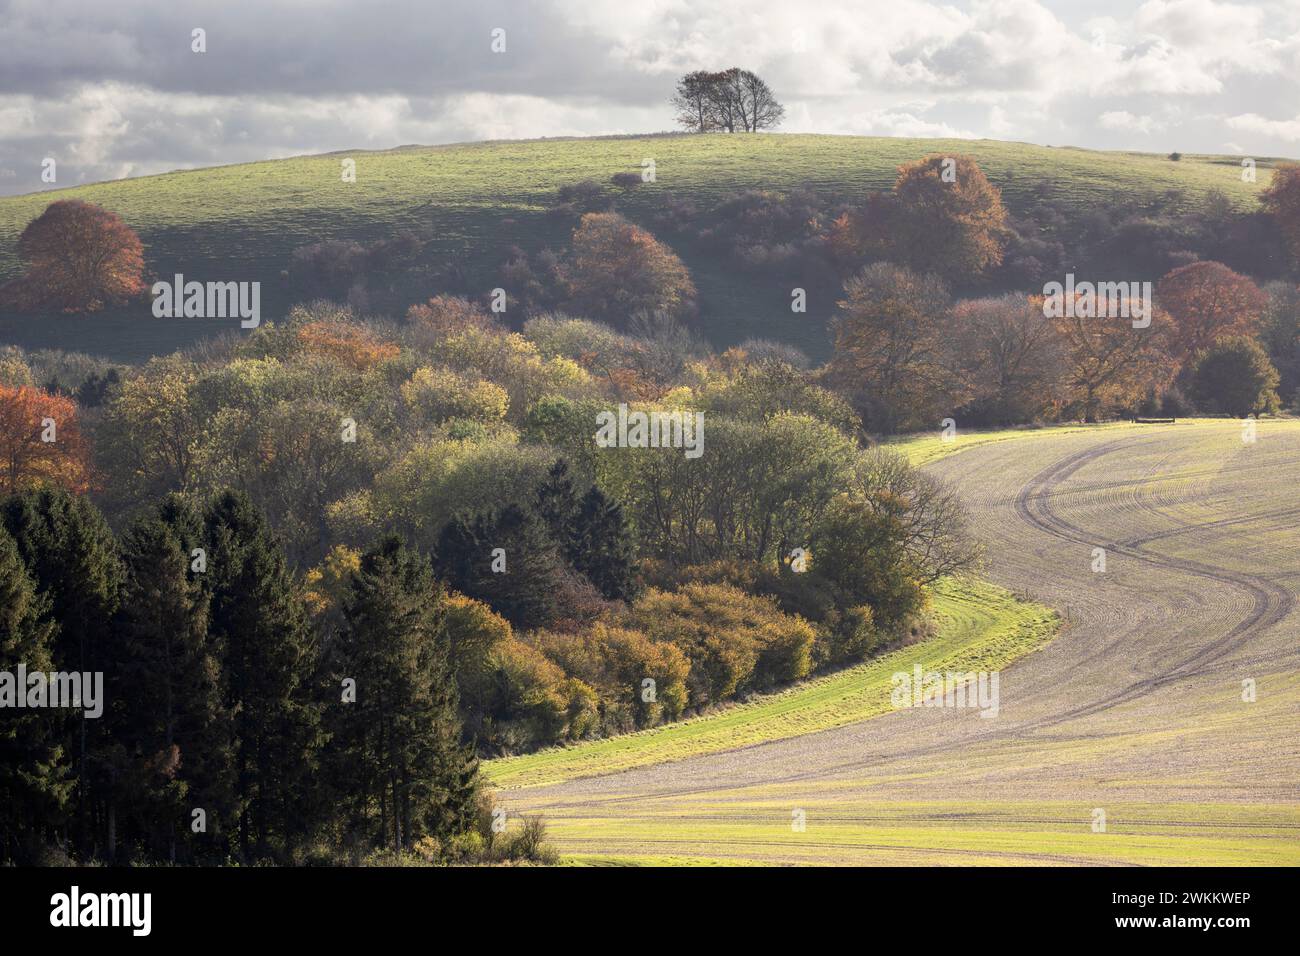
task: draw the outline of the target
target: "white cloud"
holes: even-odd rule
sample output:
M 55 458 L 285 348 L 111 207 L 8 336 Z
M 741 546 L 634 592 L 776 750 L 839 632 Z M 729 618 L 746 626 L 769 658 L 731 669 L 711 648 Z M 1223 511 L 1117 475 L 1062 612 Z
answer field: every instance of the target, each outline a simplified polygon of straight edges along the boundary
M 1252 4 L 1202 0 L 1111 0 L 1102 17 L 1061 0 L 895 0 L 889 4 L 842 0 L 796 5 L 783 0 L 639 0 L 627 4 L 584 0 L 440 0 L 438 17 L 429 17 L 425 0 L 328 1 L 328 13 L 305 17 L 301 0 L 274 0 L 208 9 L 209 53 L 196 58 L 185 43 L 197 0 L 140 0 L 120 9 L 70 0 L 26 0 L 9 6 L 0 42 L 0 167 L 17 170 L 0 191 L 41 188 L 29 174 L 51 150 L 60 158 L 60 175 L 88 179 L 318 151 L 465 140 L 663 130 L 674 122 L 667 100 L 677 75 L 691 69 L 741 65 L 763 74 L 787 108 L 786 131 L 993 138 L 1108 148 L 1215 151 L 1229 138 L 1253 154 L 1281 154 L 1300 139 L 1299 120 L 1265 118 L 1300 100 L 1300 0 L 1264 0 Z M 489 54 L 486 31 L 497 24 L 508 29 L 508 53 Z
M 1268 137 L 1292 142 L 1300 141 L 1300 117 L 1290 120 L 1274 120 L 1252 113 L 1247 113 L 1227 118 L 1226 122 L 1229 127 L 1235 130 L 1258 133 Z
M 1163 129 L 1165 124 L 1151 116 L 1145 115 L 1136 115 L 1124 110 L 1102 112 L 1098 118 L 1098 122 L 1102 128 L 1116 130 L 1129 130 L 1145 134 Z

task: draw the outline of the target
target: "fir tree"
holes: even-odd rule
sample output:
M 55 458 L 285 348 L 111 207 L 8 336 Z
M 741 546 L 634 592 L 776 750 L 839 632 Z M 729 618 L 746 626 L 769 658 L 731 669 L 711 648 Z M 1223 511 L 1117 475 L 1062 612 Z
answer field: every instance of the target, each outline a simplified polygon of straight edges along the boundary
M 635 596 L 637 589 L 632 541 L 620 505 L 606 497 L 594 484 L 581 499 L 573 523 L 571 562 L 575 568 L 586 576 L 606 598 L 613 600 L 628 600 Z
M 111 685 L 115 702 L 110 727 L 115 746 L 113 803 L 110 807 L 108 857 L 115 858 L 119 831 L 144 843 L 155 857 L 175 862 L 179 855 L 186 860 L 200 859 L 212 852 L 214 834 L 194 834 L 190 825 L 195 807 L 208 814 L 231 801 L 229 716 L 222 705 L 219 666 L 207 634 L 207 596 L 190 574 L 190 555 L 171 527 L 157 516 L 139 520 L 122 541 L 125 572 L 122 607 L 115 623 L 117 664 Z
M 634 556 L 630 536 L 619 504 L 609 499 L 593 484 L 579 500 L 574 490 L 566 462 L 559 458 L 537 490 L 536 509 L 569 564 L 585 576 L 606 598 L 625 600 L 635 595 L 636 583 L 633 567 Z
M 455 588 L 466 595 L 485 602 L 516 626 L 525 627 L 545 626 L 553 621 L 564 574 L 560 554 L 545 524 L 533 513 L 513 504 L 498 511 L 482 512 L 470 518 L 456 516 L 441 532 L 437 552 L 437 564 L 440 574 Z
M 233 715 L 233 746 L 235 766 L 235 820 L 240 858 L 288 851 L 290 843 L 304 835 L 305 822 L 297 809 L 305 801 L 320 744 L 319 711 L 311 697 L 316 648 L 301 595 L 287 568 L 279 543 L 262 515 L 243 493 L 225 492 L 206 510 L 204 522 L 207 562 L 204 579 L 210 598 L 210 635 L 222 669 L 223 706 Z
M 111 619 L 118 605 L 122 571 L 114 536 L 100 512 L 85 498 L 58 488 L 44 488 L 9 497 L 0 509 L 0 519 L 11 535 L 46 605 L 46 612 L 55 629 L 52 648 L 54 669 L 84 673 L 107 672 L 113 663 L 105 653 Z M 99 754 L 108 744 L 102 733 L 104 724 L 79 712 L 62 714 L 65 754 L 74 763 L 77 782 L 75 798 L 77 844 L 84 854 L 93 847 L 93 818 L 102 817 L 105 803 L 97 794 L 104 782 L 96 773 L 101 765 Z
M 428 562 L 403 546 L 397 538 L 387 537 L 363 556 L 343 609 L 345 624 L 337 645 L 338 675 L 355 681 L 356 702 L 335 704 L 337 762 L 349 770 L 342 786 L 351 822 L 387 847 L 402 849 L 426 834 L 443 841 L 470 828 L 475 808 L 477 764 L 470 750 L 462 744 L 455 683 L 449 667 L 449 643 L 445 626 L 445 593 L 433 576 Z
M 72 787 L 59 738 L 60 724 L 50 709 L 6 709 L 0 724 L 0 862 L 31 862 L 41 842 L 54 833 Z M 53 670 L 52 648 L 54 628 L 47 611 L 47 600 L 38 594 L 10 534 L 0 527 L 0 672 L 11 675 L 13 683 L 0 689 L 0 694 L 27 694 L 28 687 L 16 685 L 18 665 L 24 664 L 28 673 Z M 9 708 L 17 701 L 5 700 Z

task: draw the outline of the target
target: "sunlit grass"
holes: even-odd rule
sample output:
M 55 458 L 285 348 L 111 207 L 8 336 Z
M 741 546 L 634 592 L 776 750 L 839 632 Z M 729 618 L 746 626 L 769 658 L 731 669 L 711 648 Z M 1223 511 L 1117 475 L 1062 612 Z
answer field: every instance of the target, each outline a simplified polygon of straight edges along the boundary
M 486 779 L 500 787 L 533 786 L 665 762 L 838 727 L 889 712 L 892 674 L 909 670 L 917 663 L 934 670 L 993 671 L 1042 646 L 1056 630 L 1056 615 L 1044 607 L 1016 601 L 1008 592 L 983 582 L 949 582 L 935 590 L 934 603 L 938 634 L 924 642 L 904 647 L 869 662 L 708 715 L 646 731 L 522 756 L 489 761 L 483 766 Z
M 1252 208 L 1271 177 L 1270 160 L 1260 159 L 1258 183 L 1242 183 L 1238 157 L 1184 156 L 1180 163 L 1152 154 L 1089 151 L 984 140 L 915 139 L 783 134 L 728 136 L 722 134 L 486 143 L 377 152 L 355 151 L 180 172 L 0 199 L 0 282 L 20 272 L 15 242 L 23 227 L 56 198 L 79 198 L 111 208 L 142 235 L 149 268 L 160 277 L 178 272 L 203 280 L 261 281 L 263 315 L 275 320 L 297 297 L 281 276 L 295 247 L 326 239 L 370 241 L 408 228 L 431 236 L 430 258 L 456 260 L 474 289 L 490 289 L 505 250 L 515 244 L 529 251 L 566 245 L 570 225 L 543 214 L 558 186 L 588 178 L 607 183 L 616 172 L 639 171 L 643 160 L 654 159 L 657 180 L 618 198 L 618 210 L 660 234 L 687 261 L 699 287 L 702 325 L 715 344 L 732 344 L 752 335 L 783 340 L 824 358 L 829 346 L 825 325 L 835 302 L 810 299 L 807 314 L 791 315 L 789 282 L 720 267 L 715 256 L 654 223 L 669 200 L 689 200 L 705 211 L 739 189 L 810 190 L 829 199 L 850 201 L 870 190 L 890 188 L 900 165 L 934 152 L 971 154 L 1000 189 L 1013 212 L 1026 212 L 1040 197 L 1061 207 L 1069 217 L 1097 208 L 1199 208 L 1210 190 L 1221 189 L 1239 209 Z M 214 331 L 201 320 L 155 320 L 142 302 L 131 308 L 83 319 L 51 316 L 37 321 L 0 317 L 0 338 L 25 345 L 78 349 L 132 360 L 174 348 Z M 412 276 L 398 288 L 413 303 L 437 291 L 425 277 Z M 341 181 L 341 159 L 356 160 L 356 183 Z

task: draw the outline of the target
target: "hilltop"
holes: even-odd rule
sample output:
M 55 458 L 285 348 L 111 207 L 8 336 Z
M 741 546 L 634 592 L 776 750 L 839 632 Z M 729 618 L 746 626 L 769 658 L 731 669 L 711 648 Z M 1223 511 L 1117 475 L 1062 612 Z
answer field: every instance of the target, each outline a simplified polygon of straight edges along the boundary
M 1055 228 L 1069 234 L 1092 210 L 1190 210 L 1220 189 L 1237 209 L 1250 209 L 1269 179 L 1272 160 L 1260 159 L 1257 183 L 1242 183 L 1238 156 L 1186 155 L 1179 161 L 1151 154 L 1094 151 L 983 140 L 911 139 L 792 134 L 666 135 L 494 142 L 431 147 L 405 146 L 381 152 L 353 151 L 185 171 L 0 199 L 0 281 L 20 274 L 15 241 L 26 223 L 57 198 L 82 198 L 118 212 L 144 239 L 149 269 L 161 278 L 180 272 L 193 277 L 262 281 L 265 318 L 275 320 L 299 296 L 282 275 L 294 248 L 325 239 L 372 241 L 411 229 L 431 238 L 425 252 L 431 261 L 456 262 L 475 292 L 490 288 L 507 249 L 563 248 L 573 225 L 547 213 L 557 187 L 589 178 L 605 183 L 617 172 L 639 172 L 644 160 L 653 158 L 657 181 L 617 196 L 617 210 L 669 242 L 690 267 L 700 292 L 700 324 L 715 345 L 724 346 L 754 335 L 788 341 L 819 357 L 826 353 L 825 320 L 834 304 L 831 296 L 810 302 L 806 316 L 790 313 L 789 282 L 728 268 L 689 237 L 661 233 L 654 221 L 670 201 L 710 208 L 740 190 L 807 190 L 822 198 L 847 200 L 893 185 L 898 165 L 935 152 L 974 156 L 1016 215 L 1046 200 L 1064 213 Z M 207 320 L 154 320 L 145 302 L 131 308 L 83 318 L 0 316 L 0 343 L 84 351 L 129 361 L 172 350 L 217 331 Z M 413 303 L 439 291 L 417 275 L 404 277 L 401 292 Z M 346 157 L 356 161 L 356 183 L 342 182 L 339 164 Z

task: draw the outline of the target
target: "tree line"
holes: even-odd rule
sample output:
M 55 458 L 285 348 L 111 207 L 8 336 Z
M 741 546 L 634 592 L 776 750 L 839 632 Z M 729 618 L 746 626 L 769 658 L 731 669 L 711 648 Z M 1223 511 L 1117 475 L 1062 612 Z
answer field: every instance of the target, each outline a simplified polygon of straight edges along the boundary
M 48 487 L 7 497 L 0 505 L 0 672 L 103 672 L 107 700 L 100 717 L 51 708 L 8 711 L 0 741 L 0 860 L 21 862 L 92 861 L 119 863 L 332 862 L 363 857 L 377 848 L 418 853 L 431 860 L 482 858 L 498 838 L 477 782 L 477 760 L 462 736 L 447 620 L 450 600 L 427 560 L 389 535 L 364 552 L 344 588 L 338 630 L 325 635 L 313 626 L 304 597 L 265 518 L 245 495 L 225 491 L 200 509 L 175 496 L 144 512 L 118 538 L 88 498 Z

